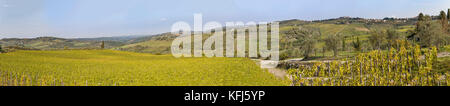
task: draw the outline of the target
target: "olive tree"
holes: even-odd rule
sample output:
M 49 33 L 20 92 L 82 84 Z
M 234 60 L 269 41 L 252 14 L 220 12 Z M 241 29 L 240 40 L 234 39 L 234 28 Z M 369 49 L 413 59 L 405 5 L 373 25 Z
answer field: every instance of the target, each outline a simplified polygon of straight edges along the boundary
M 290 30 L 285 33 L 288 38 L 293 39 L 293 45 L 299 47 L 299 49 L 303 51 L 303 55 L 304 59 L 308 59 L 310 56 L 310 55 L 314 49 L 319 37 L 321 36 L 321 33 L 319 29 L 309 28 L 297 27 L 299 28 L 294 28 Z

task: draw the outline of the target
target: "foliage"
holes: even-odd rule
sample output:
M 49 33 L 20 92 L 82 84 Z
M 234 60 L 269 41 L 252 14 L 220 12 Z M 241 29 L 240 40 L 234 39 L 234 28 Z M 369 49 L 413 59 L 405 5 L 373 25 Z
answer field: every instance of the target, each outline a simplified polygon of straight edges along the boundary
M 339 34 L 337 35 L 330 35 L 326 38 L 324 40 L 326 45 L 325 45 L 328 50 L 332 50 L 333 51 L 333 55 L 335 58 L 338 54 L 338 50 L 339 44 L 340 39 L 344 39 L 341 37 L 343 36 Z
M 312 53 L 316 43 L 318 42 L 318 39 L 321 35 L 320 30 L 316 29 L 309 28 L 305 28 L 299 27 L 301 28 L 294 28 L 286 32 L 286 36 L 288 36 L 288 38 L 292 38 L 296 40 L 293 43 L 294 46 L 298 46 L 300 50 L 303 50 L 303 55 L 305 59 L 309 58 L 310 54 L 311 53 Z
M 441 57 L 443 58 L 438 58 L 438 60 L 434 66 L 433 64 L 433 71 L 439 72 L 442 73 L 450 72 L 450 57 Z
M 432 21 L 431 17 L 427 15 L 426 15 L 421 19 L 419 19 L 419 21 L 417 23 L 416 31 L 414 35 L 414 39 L 412 40 L 418 41 L 419 44 L 423 47 L 428 47 L 435 46 L 439 48 L 448 41 L 448 35 L 444 33 L 442 26 L 442 25 Z
M 345 38 L 347 37 L 343 36 L 341 40 L 342 42 L 341 46 L 342 44 L 342 51 L 346 51 L 346 39 Z
M 400 48 L 398 44 L 395 44 L 398 39 L 399 41 L 401 37 L 400 37 L 398 32 L 396 31 L 398 30 L 388 29 L 386 32 L 387 48 L 389 48 L 389 49 L 393 47 L 391 46 L 396 46 L 393 48 Z
M 2 45 L 0 45 L 0 53 L 3 53 L 5 51 L 2 49 Z
M 377 50 L 368 53 L 360 54 L 354 58 L 356 60 L 347 60 L 328 62 L 330 63 L 317 62 L 310 66 L 302 65 L 297 69 L 291 69 L 287 72 L 293 77 L 292 85 L 303 86 L 450 86 L 450 77 L 449 73 L 439 73 L 432 70 L 437 60 L 437 49 L 434 47 L 425 50 L 424 59 L 421 59 L 420 50 L 420 46 L 412 46 L 404 43 L 399 52 L 393 48 L 388 53 Z
M 446 34 L 447 33 L 448 21 L 446 14 L 444 11 L 441 11 L 439 16 L 442 29 L 442 32 L 443 30 Z
M 385 42 L 386 38 L 386 32 L 381 30 L 373 30 L 369 33 L 371 34 L 369 38 L 369 42 L 371 45 L 374 51 L 375 50 L 379 50 L 383 49 L 380 47 L 384 44 L 382 43 Z
M 448 9 L 447 14 L 447 19 L 449 19 L 450 21 L 450 9 Z
M 101 42 L 100 48 L 103 49 L 105 48 L 105 43 L 106 42 L 102 41 Z
M 280 60 L 284 60 L 288 58 L 289 58 L 289 53 L 285 52 L 282 52 L 279 57 Z
M 361 51 L 361 47 L 362 45 L 359 39 L 359 37 L 356 37 L 356 41 L 354 41 L 353 40 L 352 45 L 355 51 L 359 51 L 357 52 Z

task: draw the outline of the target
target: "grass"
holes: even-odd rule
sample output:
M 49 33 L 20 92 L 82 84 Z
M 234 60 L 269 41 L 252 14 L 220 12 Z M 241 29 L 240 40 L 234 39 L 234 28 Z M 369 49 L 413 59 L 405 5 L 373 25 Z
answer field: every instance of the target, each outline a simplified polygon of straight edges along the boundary
M 398 30 L 396 31 L 400 32 L 404 32 L 402 33 L 409 31 L 410 30 L 414 30 L 415 26 L 411 25 L 406 25 L 408 26 L 400 26 Z
M 252 60 L 244 58 L 175 58 L 170 55 L 156 55 L 108 50 L 62 50 L 60 51 L 20 51 L 3 54 L 0 54 L 0 78 L 1 85 L 19 85 L 31 85 L 38 86 L 42 85 L 59 86 L 150 86 L 272 86 L 289 85 L 284 81 L 276 78 L 270 73 L 265 70 L 259 68 Z
M 443 58 L 439 58 L 438 57 L 437 62 L 434 66 L 434 67 L 432 68 L 436 70 L 433 70 L 441 73 L 450 72 L 450 57 L 441 57 Z
M 149 40 L 151 41 L 147 41 L 133 44 L 127 45 L 117 48 L 118 49 L 124 50 L 127 51 L 135 51 L 143 53 L 161 54 L 170 54 L 170 48 L 172 41 L 166 40 Z

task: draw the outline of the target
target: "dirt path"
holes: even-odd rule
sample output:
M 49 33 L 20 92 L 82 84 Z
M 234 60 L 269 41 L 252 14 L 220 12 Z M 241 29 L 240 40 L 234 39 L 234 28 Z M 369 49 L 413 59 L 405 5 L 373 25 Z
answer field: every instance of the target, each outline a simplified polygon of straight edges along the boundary
M 437 54 L 437 57 L 449 57 L 450 56 L 450 52 L 441 52 Z
M 257 59 L 259 60 L 254 60 L 257 64 L 261 66 L 261 68 L 266 69 L 271 73 L 278 78 L 285 80 L 283 79 L 288 78 L 289 78 L 288 74 L 287 74 L 286 70 L 277 68 L 266 68 L 270 65 L 277 64 L 272 61 L 268 60 L 261 60 Z
M 276 68 L 269 68 L 268 71 L 273 74 L 278 78 L 279 78 L 283 80 L 288 77 L 289 77 L 285 70 L 280 69 Z
M 449 57 L 450 56 L 450 52 L 441 52 L 437 54 L 437 57 L 440 58 L 445 57 Z M 425 59 L 425 56 L 423 55 L 419 57 L 421 58 L 419 59 Z

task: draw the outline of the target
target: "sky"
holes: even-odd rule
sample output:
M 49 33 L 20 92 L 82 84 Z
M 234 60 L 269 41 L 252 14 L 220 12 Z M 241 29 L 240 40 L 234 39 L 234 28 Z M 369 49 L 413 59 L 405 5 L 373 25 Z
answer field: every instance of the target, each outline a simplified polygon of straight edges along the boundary
M 172 24 L 179 21 L 184 21 L 189 23 L 193 28 L 193 22 L 194 14 L 199 13 L 203 14 L 203 23 L 214 21 L 222 23 L 239 21 L 246 22 L 267 22 L 294 19 L 307 20 L 316 20 L 334 18 L 345 16 L 368 18 L 401 17 L 413 17 L 420 13 L 437 15 L 442 10 L 447 10 L 450 6 L 450 0 L 0 0 L 0 38 L 29 38 L 43 36 L 50 36 L 66 38 L 85 38 L 136 35 L 146 35 L 170 32 Z

